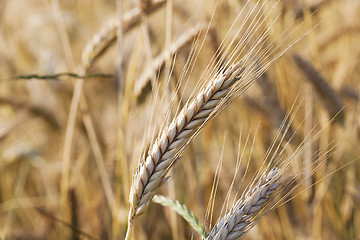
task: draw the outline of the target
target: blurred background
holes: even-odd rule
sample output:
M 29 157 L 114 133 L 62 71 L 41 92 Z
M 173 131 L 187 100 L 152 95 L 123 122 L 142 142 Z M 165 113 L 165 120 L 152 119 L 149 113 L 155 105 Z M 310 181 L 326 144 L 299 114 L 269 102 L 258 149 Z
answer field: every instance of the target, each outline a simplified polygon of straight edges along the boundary
M 213 1 L 169 0 L 130 0 L 126 1 L 106 0 L 97 1 L 85 0 L 1 0 L 0 6 L 0 239 L 123 239 L 126 228 L 129 190 L 133 174 L 145 145 L 149 140 L 167 105 L 152 105 L 152 96 L 167 95 L 180 82 L 180 94 L 174 102 L 175 107 L 185 102 L 241 10 L 247 11 L 259 1 L 225 0 Z M 360 239 L 360 185 L 360 97 L 360 0 L 282 0 L 259 2 L 275 6 L 271 14 L 278 17 L 278 24 L 270 24 L 271 33 L 268 39 L 279 39 L 280 33 L 293 31 L 298 37 L 311 30 L 243 94 L 206 126 L 187 148 L 168 181 L 160 190 L 161 194 L 178 200 L 192 210 L 208 231 L 220 216 L 225 197 L 235 173 L 237 157 L 242 154 L 241 165 L 236 178 L 236 188 L 240 194 L 263 164 L 266 153 L 273 141 L 283 149 L 284 158 L 289 159 L 291 172 L 297 175 L 296 190 L 287 196 L 246 235 L 245 239 Z M 152 202 L 148 211 L 137 219 L 132 239 L 201 239 L 186 222 L 170 210 Z M 222 168 L 212 221 L 204 219 L 216 171 L 222 158 Z M 290 109 L 292 121 L 285 121 L 288 131 L 281 130 L 281 125 Z M 307 146 L 294 160 L 290 157 L 301 144 Z M 184 73 L 189 56 L 194 56 L 191 67 Z M 284 136 L 283 140 L 274 140 L 279 131 Z M 229 36 L 239 38 L 233 28 Z M 210 21 L 208 35 L 204 33 Z M 122 37 L 117 39 L 118 31 L 122 32 Z

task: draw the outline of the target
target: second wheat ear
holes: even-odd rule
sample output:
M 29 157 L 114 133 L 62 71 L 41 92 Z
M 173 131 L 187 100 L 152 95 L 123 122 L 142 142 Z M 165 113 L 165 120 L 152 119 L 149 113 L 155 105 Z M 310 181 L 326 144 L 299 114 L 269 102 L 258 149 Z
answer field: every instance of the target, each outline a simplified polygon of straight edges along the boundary
M 287 181 L 281 180 L 280 169 L 278 168 L 273 168 L 269 173 L 265 173 L 255 182 L 255 186 L 253 186 L 239 199 L 225 216 L 221 218 L 211 231 L 207 239 L 210 240 L 226 240 L 241 239 L 259 220 L 273 205 L 272 203 L 276 198 L 276 197 L 281 190 L 280 187 Z

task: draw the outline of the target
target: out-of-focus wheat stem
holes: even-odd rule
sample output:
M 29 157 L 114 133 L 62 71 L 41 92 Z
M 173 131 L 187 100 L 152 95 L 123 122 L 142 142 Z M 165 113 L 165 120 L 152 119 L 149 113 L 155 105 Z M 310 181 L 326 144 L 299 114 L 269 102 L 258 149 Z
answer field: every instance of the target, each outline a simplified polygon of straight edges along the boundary
M 69 195 L 68 193 L 69 199 L 69 203 L 71 211 L 71 225 L 74 226 L 78 227 L 79 222 L 78 220 L 79 212 L 77 196 L 74 188 L 70 188 L 72 189 L 69 189 Z M 71 240 L 80 240 L 80 235 L 73 229 L 72 228 L 72 233 Z
M 80 97 L 80 93 L 78 94 L 74 93 L 69 112 L 67 127 L 65 132 L 64 147 L 62 159 L 62 170 L 60 190 L 61 194 L 60 203 L 61 214 L 64 220 L 67 220 L 68 216 L 68 208 L 67 203 L 70 174 L 71 157 L 72 143 L 73 135 L 78 103 L 77 101 Z M 52 0 L 53 13 L 54 12 L 62 46 L 66 58 L 67 70 L 73 72 L 75 67 L 75 63 L 73 54 L 70 45 L 70 41 L 66 29 L 66 27 L 59 2 L 59 0 Z M 64 234 L 60 234 L 60 239 L 65 239 Z M 81 81 L 80 79 L 75 82 Z

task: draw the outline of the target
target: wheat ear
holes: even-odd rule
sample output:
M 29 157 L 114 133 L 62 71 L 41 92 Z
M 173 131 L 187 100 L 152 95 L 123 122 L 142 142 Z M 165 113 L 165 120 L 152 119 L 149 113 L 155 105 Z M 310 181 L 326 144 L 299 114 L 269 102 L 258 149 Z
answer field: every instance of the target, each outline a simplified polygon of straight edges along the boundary
M 129 223 L 132 223 L 135 217 L 143 213 L 160 186 L 163 184 L 166 179 L 165 177 L 169 169 L 179 157 L 186 145 L 191 139 L 217 111 L 219 106 L 223 103 L 235 82 L 239 80 L 243 71 L 242 63 L 238 62 L 226 70 L 218 74 L 210 81 L 204 87 L 182 110 L 173 120 L 170 125 L 161 132 L 156 139 L 153 145 L 143 157 L 135 173 L 129 199 L 131 206 L 129 213 Z
M 257 181 L 255 186 L 250 188 L 234 205 L 228 213 L 217 223 L 209 234 L 207 240 L 226 240 L 241 239 L 257 222 L 270 208 L 274 199 L 279 194 L 280 186 L 285 182 L 280 180 L 281 176 L 279 173 L 280 169 L 278 168 L 274 168 L 267 174 L 263 174 L 261 178 Z

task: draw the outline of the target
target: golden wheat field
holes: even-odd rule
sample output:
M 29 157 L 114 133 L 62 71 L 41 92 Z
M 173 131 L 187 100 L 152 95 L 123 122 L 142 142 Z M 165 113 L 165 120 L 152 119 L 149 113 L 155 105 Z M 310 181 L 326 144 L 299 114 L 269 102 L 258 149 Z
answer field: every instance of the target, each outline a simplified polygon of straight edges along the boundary
M 0 239 L 73 239 L 175 239 L 300 239 L 356 240 L 360 238 L 360 0 L 217 0 L 0 0 Z M 240 210 L 246 212 L 236 222 L 232 217 Z M 250 200 L 254 204 L 244 211 Z M 205 101 L 208 92 L 214 94 Z M 216 89 L 220 80 L 225 83 Z

